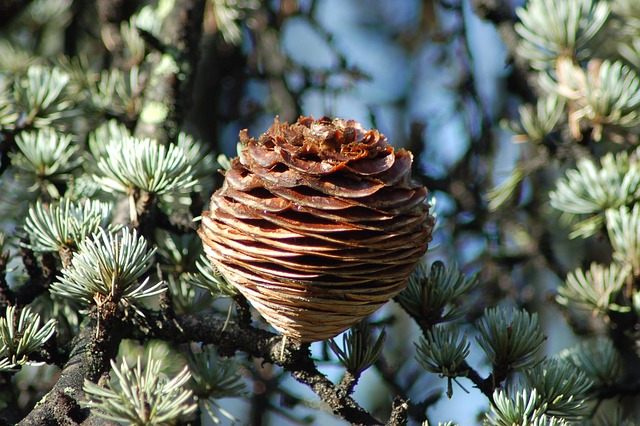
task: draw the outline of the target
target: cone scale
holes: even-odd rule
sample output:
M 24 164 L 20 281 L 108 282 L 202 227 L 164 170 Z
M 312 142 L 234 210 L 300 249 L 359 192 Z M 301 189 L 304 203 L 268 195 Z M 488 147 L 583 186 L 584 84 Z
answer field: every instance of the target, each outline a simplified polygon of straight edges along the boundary
M 434 223 L 426 203 L 427 189 L 411 181 L 412 154 L 404 149 L 396 151 L 377 130 L 366 130 L 357 122 L 337 119 L 302 117 L 292 125 L 277 121 L 257 140 L 248 137 L 246 130 L 239 134 L 244 147 L 239 158 L 233 159 L 222 186 L 211 198 L 210 211 L 203 212 L 200 234 L 208 258 L 233 286 L 240 291 L 271 325 L 282 334 L 300 342 L 320 341 L 334 337 L 379 308 L 406 286 L 408 277 L 426 251 Z

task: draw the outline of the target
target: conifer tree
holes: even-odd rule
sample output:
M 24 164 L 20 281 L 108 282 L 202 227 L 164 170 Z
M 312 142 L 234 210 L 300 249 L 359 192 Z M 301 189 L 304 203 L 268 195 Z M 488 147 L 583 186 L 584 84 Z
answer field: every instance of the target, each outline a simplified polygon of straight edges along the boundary
M 640 3 L 636 0 L 529 0 L 517 7 L 489 0 L 345 1 L 332 11 L 321 1 L 193 0 L 0 0 L 0 357 L 0 424 L 275 424 L 321 424 L 330 418 L 357 425 L 455 424 L 453 418 L 435 418 L 433 406 L 455 396 L 477 400 L 479 425 L 638 424 L 640 389 L 640 137 Z M 502 86 L 491 89 L 480 68 L 474 29 L 479 17 L 494 28 L 506 53 Z M 356 10 L 360 26 L 389 48 L 381 61 L 375 44 L 361 52 L 337 37 L 334 23 Z M 362 102 L 363 114 L 341 105 L 375 86 L 381 68 L 395 69 L 393 54 L 411 69 L 397 71 L 375 102 Z M 426 86 L 438 106 L 427 118 L 415 111 Z M 518 157 L 506 172 L 500 153 L 515 145 Z M 328 118 L 306 118 L 319 97 Z M 559 329 L 569 330 L 571 343 L 550 344 Z M 355 395 L 367 382 L 364 375 L 376 376 L 378 385 Z M 350 158 L 364 143 L 375 155 Z M 361 126 L 349 120 L 352 112 L 369 121 Z M 454 145 L 461 152 L 454 160 L 444 159 Z

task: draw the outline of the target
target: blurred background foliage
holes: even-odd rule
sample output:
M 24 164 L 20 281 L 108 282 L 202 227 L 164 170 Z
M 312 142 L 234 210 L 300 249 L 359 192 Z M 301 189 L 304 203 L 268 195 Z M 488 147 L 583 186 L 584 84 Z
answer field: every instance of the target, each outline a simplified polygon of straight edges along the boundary
M 232 320 L 230 301 L 239 297 L 202 257 L 198 238 L 184 232 L 222 179 L 214 170 L 225 167 L 237 151 L 238 132 L 246 127 L 256 137 L 279 115 L 281 121 L 294 122 L 300 115 L 337 116 L 380 129 L 394 146 L 408 148 L 415 154 L 414 175 L 431 190 L 439 225 L 431 249 L 406 291 L 366 323 L 330 343 L 313 344 L 313 354 L 322 371 L 338 382 L 343 371 L 363 373 L 353 397 L 379 418 L 387 418 L 393 394 L 410 398 L 412 421 L 497 424 L 635 424 L 640 386 L 638 349 L 640 254 L 640 171 L 637 146 L 640 115 L 640 8 L 635 0 L 539 0 L 521 1 L 445 0 L 206 0 L 200 14 L 184 16 L 194 1 L 130 1 L 0 0 L 0 216 L 6 280 L 4 286 L 15 287 L 29 280 L 26 249 L 44 265 L 58 262 L 63 278 L 15 319 L 10 307 L 0 325 L 4 336 L 0 368 L 12 388 L 1 391 L 0 410 L 27 412 L 57 379 L 57 367 L 33 367 L 25 356 L 50 338 L 55 320 L 59 345 L 68 344 L 82 320 L 82 304 L 98 303 L 109 294 L 110 277 L 86 278 L 74 252 L 105 253 L 120 239 L 137 239 L 122 227 L 143 225 L 150 213 L 165 229 L 139 228 L 147 242 L 132 243 L 133 259 L 144 263 L 133 268 L 122 302 L 136 310 L 137 300 L 164 292 L 157 280 L 148 283 L 153 261 L 171 294 L 176 313 L 217 312 Z M 197 408 L 183 402 L 195 395 L 208 419 L 228 424 L 341 424 L 318 409 L 311 392 L 300 387 L 283 371 L 248 358 L 226 359 L 207 346 L 172 347 L 159 343 L 137 344 L 126 340 L 112 369 L 124 388 L 148 376 L 145 392 L 165 392 L 182 403 L 166 412 L 188 416 Z M 90 406 L 100 407 L 121 397 L 89 384 Z M 14 332 L 30 338 L 16 347 Z M 110 417 L 126 423 L 126 412 Z M 160 371 L 175 379 L 159 380 Z M 152 360 L 172 358 L 161 366 Z

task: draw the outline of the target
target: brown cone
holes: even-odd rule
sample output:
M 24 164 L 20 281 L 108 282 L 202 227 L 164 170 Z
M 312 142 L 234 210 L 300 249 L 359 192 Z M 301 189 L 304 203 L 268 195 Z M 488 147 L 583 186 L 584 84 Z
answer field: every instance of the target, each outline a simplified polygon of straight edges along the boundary
M 209 211 L 203 213 L 200 233 L 206 253 L 217 269 L 242 293 L 273 327 L 283 334 L 301 342 L 319 341 L 333 337 L 375 311 L 404 288 L 408 277 L 427 249 L 434 223 L 425 201 L 427 189 L 410 181 L 412 154 L 404 149 L 395 151 L 377 130 L 365 131 L 358 122 L 337 119 L 302 117 L 292 125 L 276 121 L 257 141 L 248 137 L 246 130 L 239 134 L 245 148 L 226 173 L 223 186 L 213 194 Z

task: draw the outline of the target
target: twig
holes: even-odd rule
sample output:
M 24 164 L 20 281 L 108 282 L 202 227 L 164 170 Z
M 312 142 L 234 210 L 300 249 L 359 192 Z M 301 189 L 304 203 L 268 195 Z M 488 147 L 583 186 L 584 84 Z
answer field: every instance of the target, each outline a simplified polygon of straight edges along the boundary
M 387 426 L 393 426 L 406 425 L 408 421 L 408 413 L 409 405 L 407 401 L 400 397 L 396 396 L 393 402 L 393 406 L 390 418 L 388 422 L 387 421 Z
M 14 302 L 16 306 L 24 306 L 30 303 L 48 288 L 55 278 L 56 271 L 55 264 L 55 260 L 50 253 L 45 253 L 42 258 L 43 264 L 42 269 L 38 264 L 37 260 L 33 251 L 23 245 L 29 243 L 28 238 L 24 237 L 21 241 L 20 254 L 26 271 L 29 277 L 27 281 L 14 291 L 15 297 Z
M 441 392 L 437 392 L 424 399 L 423 401 L 417 402 L 411 401 L 407 393 L 407 388 L 410 388 L 410 385 L 406 387 L 399 384 L 397 378 L 397 370 L 389 365 L 385 358 L 381 355 L 376 361 L 374 365 L 382 378 L 391 389 L 392 393 L 406 401 L 408 405 L 408 413 L 410 416 L 421 424 L 427 420 L 426 412 L 429 406 L 434 404 L 441 398 Z
M 482 379 L 478 372 L 475 370 L 465 361 L 459 367 L 459 372 L 467 371 L 466 377 L 473 382 L 476 387 L 493 403 L 493 392 L 497 384 L 501 383 L 506 377 L 501 371 L 494 370 L 494 373 L 490 374 L 486 379 Z M 424 318 L 412 315 L 410 312 L 407 312 L 414 320 L 420 328 L 424 336 L 426 336 L 427 332 L 436 324 Z
M 233 300 L 236 307 L 236 311 L 238 322 L 241 326 L 246 327 L 250 326 L 252 322 L 251 311 L 251 307 L 246 299 L 243 295 L 239 294 L 233 297 Z
M 350 395 L 353 393 L 354 389 L 358 382 L 360 374 L 354 374 L 347 370 L 338 384 L 336 388 L 340 394 Z
M 468 371 L 466 377 L 473 382 L 476 387 L 488 398 L 491 403 L 493 403 L 493 391 L 496 389 L 493 385 L 493 375 L 489 375 L 486 379 L 482 379 L 478 372 L 468 365 L 465 360 L 460 366 L 459 369 Z

